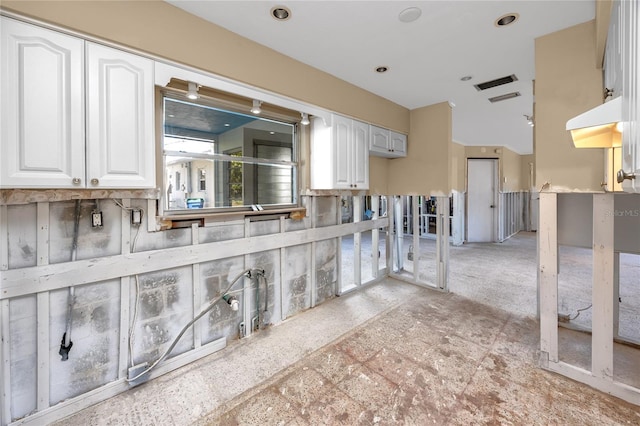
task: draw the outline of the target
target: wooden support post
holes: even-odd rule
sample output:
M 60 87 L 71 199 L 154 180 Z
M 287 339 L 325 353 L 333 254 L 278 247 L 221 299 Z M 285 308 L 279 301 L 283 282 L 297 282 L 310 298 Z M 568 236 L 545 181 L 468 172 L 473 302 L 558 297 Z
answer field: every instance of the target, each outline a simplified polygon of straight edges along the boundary
M 449 231 L 450 227 L 449 216 L 449 197 L 437 197 L 437 205 L 436 256 L 436 261 L 438 266 L 437 271 L 437 286 L 442 290 L 448 290 L 449 260 Z
M 202 304 L 201 291 L 200 268 L 200 264 L 195 262 L 192 266 L 192 285 L 193 307 L 193 317 L 199 313 Z M 202 321 L 196 321 L 193 325 L 192 329 L 193 331 L 193 348 L 196 349 L 201 347 L 201 327 Z M 198 245 L 200 240 L 199 235 L 199 223 L 193 223 L 191 228 L 192 230 L 192 245 Z
M 119 353 L 119 361 L 118 374 L 119 378 L 126 378 L 129 365 L 129 359 L 134 356 L 130 354 L 129 341 L 129 333 L 130 327 L 136 326 L 130 323 L 130 298 L 131 292 L 130 288 L 131 276 L 125 276 L 120 278 L 120 321 L 119 344 L 120 348 Z M 130 207 L 130 199 L 123 199 L 122 204 L 125 208 L 121 210 L 121 254 L 126 255 L 130 254 L 132 250 L 131 225 L 131 220 L 130 211 L 126 209 Z M 142 224 L 137 226 L 143 226 Z
M 49 297 L 49 292 L 37 292 L 37 408 L 39 411 L 48 408 L 50 404 L 50 338 L 49 334 L 50 328 L 49 320 L 50 316 Z M 40 266 L 49 264 L 49 202 L 37 203 L 37 265 Z
M 420 238 L 419 215 L 419 208 L 420 196 L 411 196 L 411 222 L 412 234 L 413 256 L 413 279 L 415 283 L 419 282 L 420 252 L 421 254 L 420 245 Z
M 361 271 L 361 233 L 356 231 L 353 235 L 353 240 L 354 242 L 353 247 L 354 269 L 354 283 L 356 287 L 360 286 L 362 284 Z M 353 222 L 356 223 L 361 222 L 363 212 L 362 205 L 362 196 L 352 196 L 353 204 Z
M 597 377 L 613 380 L 613 348 L 614 326 L 614 215 L 614 195 L 610 193 L 593 195 L 593 281 L 592 298 L 593 308 L 592 331 L 592 374 Z
M 620 303 L 620 252 L 615 251 L 614 254 L 614 279 L 613 283 L 614 287 L 613 302 L 613 334 L 614 338 L 619 338 Z
M 0 424 L 8 424 L 11 420 L 11 400 L 10 402 L 11 395 L 10 356 L 10 331 L 9 300 L 0 300 L 0 400 Z M 7 205 L 0 205 L 0 271 L 6 271 L 8 268 L 8 230 Z
M 245 338 L 251 335 L 253 331 L 252 326 L 253 309 L 252 308 L 252 280 L 249 280 L 242 278 L 243 294 L 243 320 L 245 325 L 244 328 Z M 244 218 L 244 238 L 249 239 L 251 235 L 250 228 L 250 218 Z M 249 253 L 244 255 L 243 269 L 249 268 L 250 257 Z
M 284 311 L 285 302 L 284 304 L 284 296 L 283 285 L 274 285 L 274 303 L 275 304 L 278 299 L 280 307 L 280 316 L 279 320 L 283 322 L 286 318 L 286 314 Z M 286 247 L 279 248 L 280 256 L 279 272 L 280 274 L 280 281 L 284 284 L 286 265 L 285 259 L 286 257 Z M 280 220 L 279 230 L 281 235 L 285 233 L 286 229 L 286 225 L 285 218 L 281 215 Z
M 540 193 L 539 207 L 540 211 L 538 235 L 538 285 L 540 297 L 540 324 L 541 330 L 540 339 L 541 361 L 543 365 L 550 362 L 558 362 L 558 268 L 557 223 L 557 193 Z
M 342 238 L 341 236 L 337 238 L 337 251 L 336 255 L 337 265 L 337 285 L 336 294 L 339 295 L 343 293 L 343 285 L 344 287 L 342 268 Z M 341 205 L 341 200 L 340 196 L 335 196 L 336 216 L 336 224 L 341 226 L 342 222 Z
M 379 273 L 379 233 L 379 228 L 374 228 L 371 232 L 371 245 L 372 267 L 372 276 L 374 280 L 378 277 Z M 371 219 L 378 219 L 379 215 L 379 204 L 380 196 L 371 196 L 371 208 L 373 213 Z
M 308 264 L 310 265 L 310 279 L 311 283 L 310 288 L 310 306 L 315 308 L 317 301 L 317 267 L 318 267 L 316 259 L 316 241 L 312 241 L 310 247 L 310 259 Z M 317 206 L 316 197 L 310 197 L 311 211 L 311 228 L 316 228 L 317 224 Z

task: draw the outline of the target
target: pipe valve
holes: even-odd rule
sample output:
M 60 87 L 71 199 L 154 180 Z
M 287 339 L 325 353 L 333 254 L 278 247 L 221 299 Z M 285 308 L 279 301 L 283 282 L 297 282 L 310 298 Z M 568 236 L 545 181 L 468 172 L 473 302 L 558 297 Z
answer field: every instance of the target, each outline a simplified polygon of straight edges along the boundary
M 238 311 L 239 309 L 239 303 L 238 299 L 234 296 L 232 295 L 226 294 L 223 296 L 223 300 L 224 300 L 229 304 L 232 311 Z

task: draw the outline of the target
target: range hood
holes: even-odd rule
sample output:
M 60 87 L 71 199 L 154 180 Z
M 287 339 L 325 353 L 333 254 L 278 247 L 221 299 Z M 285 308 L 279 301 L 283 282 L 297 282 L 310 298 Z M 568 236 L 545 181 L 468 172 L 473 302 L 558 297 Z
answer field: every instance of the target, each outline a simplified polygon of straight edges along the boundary
M 621 146 L 621 132 L 620 123 L 622 119 L 622 98 L 621 96 L 596 107 L 569 120 L 566 124 L 566 130 L 570 131 L 575 148 L 612 148 Z

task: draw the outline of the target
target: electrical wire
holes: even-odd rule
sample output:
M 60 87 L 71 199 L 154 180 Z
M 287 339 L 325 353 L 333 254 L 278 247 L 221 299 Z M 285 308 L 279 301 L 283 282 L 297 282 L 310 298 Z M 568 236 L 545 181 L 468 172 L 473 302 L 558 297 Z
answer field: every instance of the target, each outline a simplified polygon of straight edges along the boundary
M 220 295 L 211 300 L 205 308 L 182 328 L 169 347 L 163 354 L 146 369 L 134 377 L 125 379 L 128 382 L 133 382 L 149 372 L 157 366 L 160 362 L 164 360 L 175 347 L 186 331 L 198 320 L 213 308 L 218 301 L 222 299 L 240 279 L 245 276 L 251 278 L 252 272 L 257 276 L 264 275 L 264 271 L 260 269 L 246 269 L 236 277 L 226 289 L 226 290 L 220 293 Z
M 574 320 L 579 316 L 581 312 L 590 309 L 592 306 L 592 304 L 591 304 L 584 308 L 578 309 L 576 315 L 574 317 L 570 317 L 570 320 Z
M 129 365 L 133 365 L 133 350 L 135 327 L 134 327 L 137 321 L 139 301 L 140 299 L 140 290 L 139 277 L 136 273 L 134 277 L 136 287 L 133 311 L 132 322 L 129 328 L 128 339 L 128 345 L 129 349 L 128 358 Z M 141 220 L 144 216 L 144 209 L 136 209 L 131 207 L 127 207 L 117 200 L 113 198 L 113 202 L 124 211 L 128 211 L 141 210 Z M 131 244 L 131 253 L 135 253 L 136 244 L 140 231 L 141 225 L 137 225 L 137 229 Z

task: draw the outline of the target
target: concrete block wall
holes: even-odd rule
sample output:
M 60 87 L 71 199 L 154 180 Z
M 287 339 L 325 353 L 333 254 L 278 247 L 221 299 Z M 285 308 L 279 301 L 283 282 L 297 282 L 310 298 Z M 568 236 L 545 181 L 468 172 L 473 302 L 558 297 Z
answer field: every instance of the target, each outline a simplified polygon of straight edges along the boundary
M 265 324 L 275 324 L 335 296 L 338 277 L 338 239 L 334 237 L 309 241 L 313 227 L 337 227 L 339 205 L 337 196 L 305 198 L 303 204 L 309 206 L 307 218 L 295 221 L 279 218 L 255 221 L 241 220 L 217 223 L 200 228 L 183 228 L 149 233 L 146 226 L 135 227 L 128 223 L 129 215 L 111 200 L 82 200 L 76 260 L 93 259 L 99 262 L 109 258 L 126 259 L 126 253 L 150 252 L 149 259 L 165 250 L 184 247 L 185 259 L 194 243 L 211 245 L 211 260 L 195 263 L 185 260 L 182 266 L 168 267 L 158 264 L 154 270 L 101 279 L 75 286 L 71 322 L 72 347 L 68 360 L 62 361 L 58 351 L 66 326 L 70 284 L 61 284 L 55 289 L 1 298 L 0 317 L 9 324 L 0 328 L 9 331 L 9 338 L 1 345 L 8 345 L 8 365 L 7 374 L 10 392 L 1 402 L 13 421 L 79 398 L 89 392 L 125 379 L 130 366 L 154 361 L 166 350 L 180 330 L 210 301 L 219 296 L 235 277 L 247 268 L 264 268 L 267 286 L 260 285 L 259 299 L 261 311 L 267 299 L 268 313 L 263 317 Z M 57 265 L 61 268 L 73 267 L 71 260 L 75 210 L 75 201 L 47 202 L 48 229 L 38 229 L 41 211 L 36 203 L 0 206 L 5 225 L 1 243 L 5 245 L 7 271 L 20 270 L 22 275 L 43 281 L 43 267 Z M 202 346 L 223 337 L 229 340 L 237 339 L 244 309 L 250 309 L 252 318 L 256 309 L 255 290 L 258 280 L 243 278 L 232 288 L 240 302 L 240 311 L 234 312 L 223 302 L 217 303 L 214 308 L 183 336 L 170 357 L 193 350 L 198 340 Z M 280 247 L 225 257 L 224 242 L 247 241 L 262 236 L 287 242 Z M 90 215 L 93 210 L 102 210 L 104 227 L 91 228 Z M 133 207 L 146 209 L 147 199 L 128 200 Z M 132 325 L 133 335 L 130 352 L 127 333 Z M 73 274 L 80 278 L 84 271 L 78 268 Z M 300 244 L 291 244 L 299 238 L 308 240 Z M 243 285 L 250 294 L 245 298 L 242 293 Z M 48 341 L 44 351 L 39 342 Z

